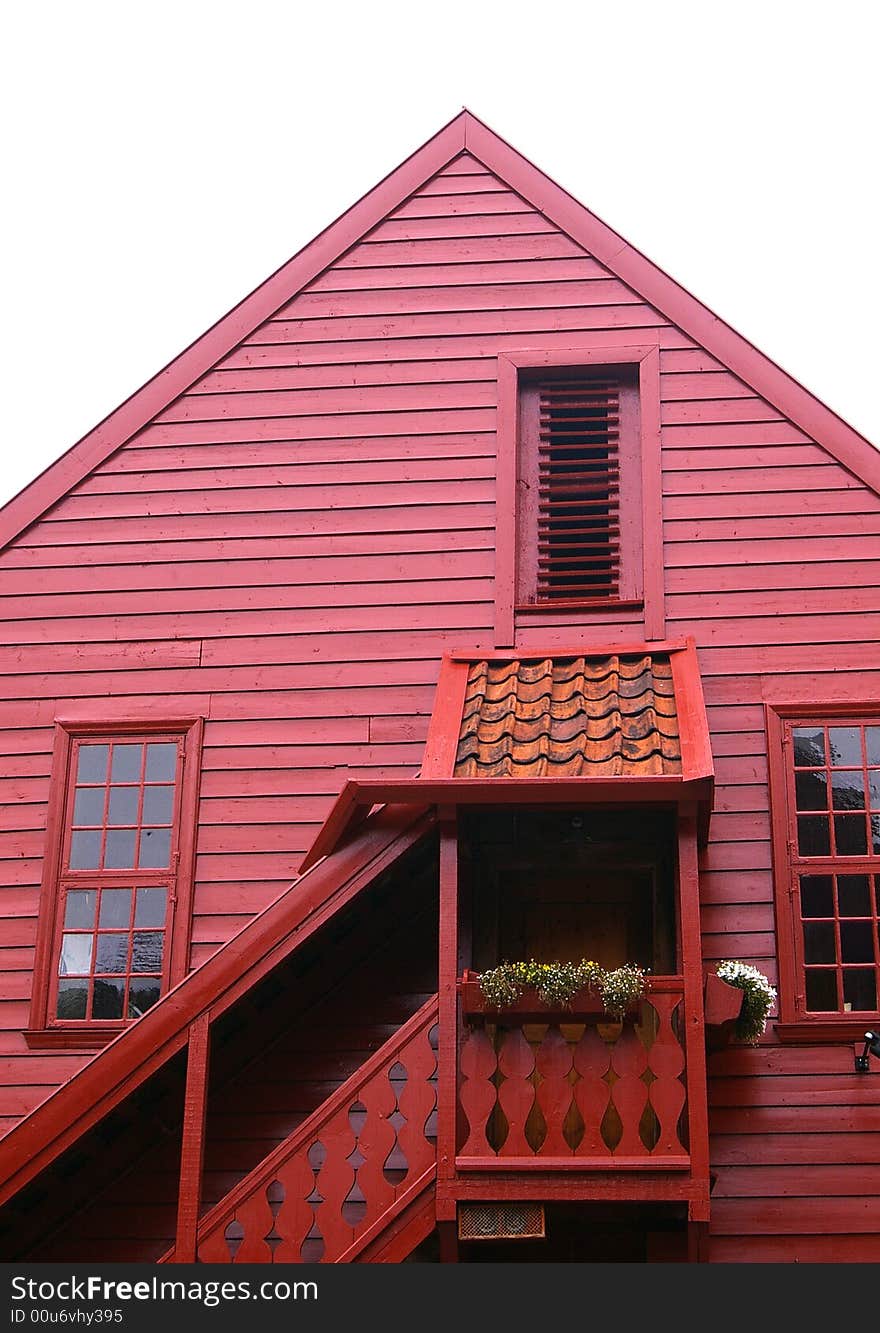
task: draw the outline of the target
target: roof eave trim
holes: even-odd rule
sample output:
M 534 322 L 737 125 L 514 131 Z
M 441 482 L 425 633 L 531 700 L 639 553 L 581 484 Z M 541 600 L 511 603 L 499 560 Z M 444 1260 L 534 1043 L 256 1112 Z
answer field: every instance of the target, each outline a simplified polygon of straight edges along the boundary
M 471 116 L 466 133 L 466 150 L 498 175 L 644 299 L 831 453 L 838 461 L 880 494 L 880 450 L 764 353 L 687 290 L 488 127 Z
M 198 338 L 0 509 L 0 549 L 10 542 L 186 390 L 253 331 L 433 175 L 464 150 L 468 111 L 461 112 Z

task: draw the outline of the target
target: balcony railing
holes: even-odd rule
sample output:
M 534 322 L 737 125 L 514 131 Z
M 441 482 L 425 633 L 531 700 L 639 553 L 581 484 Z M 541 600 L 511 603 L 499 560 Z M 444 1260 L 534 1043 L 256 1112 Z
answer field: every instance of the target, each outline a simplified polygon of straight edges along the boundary
M 525 998 L 510 1010 L 491 1010 L 482 1004 L 474 982 L 462 985 L 462 1024 L 459 1049 L 459 1142 L 456 1158 L 457 1170 L 686 1171 L 690 1165 L 687 1120 L 687 1082 L 683 1032 L 684 994 L 682 977 L 653 977 L 646 997 L 618 1024 L 610 1023 L 597 997 L 584 996 L 565 1009 L 551 1010 Z

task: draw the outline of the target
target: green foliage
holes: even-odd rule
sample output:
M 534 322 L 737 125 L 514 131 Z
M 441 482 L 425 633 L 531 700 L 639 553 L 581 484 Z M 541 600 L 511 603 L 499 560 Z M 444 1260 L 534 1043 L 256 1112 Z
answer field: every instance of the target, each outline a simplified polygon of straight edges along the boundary
M 590 988 L 601 996 L 606 1013 L 621 1018 L 628 1006 L 642 997 L 647 987 L 646 971 L 630 963 L 613 970 L 605 970 L 592 960 L 582 959 L 578 962 L 555 962 L 543 963 L 532 959 L 528 961 L 504 962 L 497 967 L 482 973 L 477 978 L 481 992 L 486 1001 L 499 1009 L 515 1004 L 527 987 L 534 987 L 541 1001 L 551 1007 L 567 1007 L 576 993 L 583 988 Z
M 737 1038 L 754 1045 L 764 1033 L 768 1016 L 777 997 L 777 993 L 766 976 L 753 966 L 734 960 L 724 960 L 717 965 L 716 973 L 721 979 L 745 992 L 742 1008 L 733 1030 Z

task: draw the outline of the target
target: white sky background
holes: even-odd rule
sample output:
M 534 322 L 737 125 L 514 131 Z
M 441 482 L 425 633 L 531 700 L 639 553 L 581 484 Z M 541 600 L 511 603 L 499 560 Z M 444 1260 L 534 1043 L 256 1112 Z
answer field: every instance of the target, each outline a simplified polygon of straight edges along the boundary
M 726 6 L 705 0 L 567 0 L 538 4 L 469 0 L 307 4 L 299 0 L 153 0 L 138 7 L 126 0 L 33 0 L 3 7 L 0 22 L 2 381 L 0 505 L 7 501 L 465 106 L 880 447 L 880 256 L 880 4 L 738 0 Z

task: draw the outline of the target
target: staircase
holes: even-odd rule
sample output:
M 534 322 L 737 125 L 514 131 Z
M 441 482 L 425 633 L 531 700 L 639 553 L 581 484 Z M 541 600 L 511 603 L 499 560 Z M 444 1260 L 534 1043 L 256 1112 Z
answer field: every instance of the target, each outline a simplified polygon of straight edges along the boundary
M 436 1035 L 438 1005 L 436 994 L 313 1114 L 208 1213 L 199 1226 L 198 1259 L 210 1263 L 273 1263 L 381 1261 L 395 1262 L 406 1256 L 434 1228 L 433 1189 L 436 1167 Z M 174 1262 L 173 1249 L 161 1261 Z
M 291 1262 L 289 1247 L 299 1247 L 303 1261 L 329 1260 L 353 1248 L 358 1255 L 404 1254 L 435 1224 L 430 1199 L 433 1163 L 434 1050 L 427 1035 L 436 1019 L 437 963 L 436 851 L 428 840 L 356 896 L 211 1024 L 200 1236 L 206 1219 L 226 1209 L 219 1235 L 226 1261 L 241 1261 L 259 1250 L 262 1262 L 271 1262 L 284 1235 L 283 1262 Z M 11 1256 L 37 1262 L 70 1261 L 155 1262 L 169 1258 L 175 1242 L 186 1051 L 159 1069 L 136 1093 L 59 1161 L 56 1177 L 27 1190 L 6 1234 Z M 311 1182 L 306 1192 L 308 1219 L 296 1194 L 303 1138 Z M 337 1202 L 341 1219 L 331 1218 L 331 1201 Z

